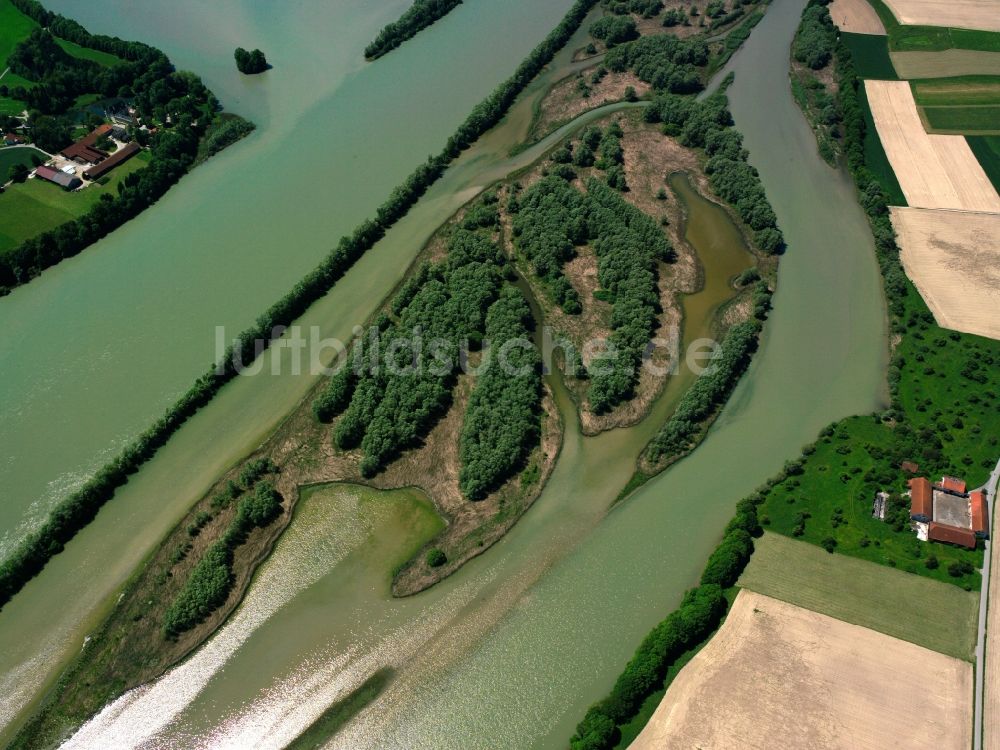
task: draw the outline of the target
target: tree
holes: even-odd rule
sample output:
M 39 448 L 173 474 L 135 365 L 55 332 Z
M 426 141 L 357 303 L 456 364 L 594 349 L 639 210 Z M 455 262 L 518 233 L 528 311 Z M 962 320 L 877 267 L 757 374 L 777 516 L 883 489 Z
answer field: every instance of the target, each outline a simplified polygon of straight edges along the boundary
M 16 163 L 10 167 L 8 176 L 11 181 L 18 183 L 22 183 L 27 179 L 29 172 L 28 168 L 22 163 Z
M 258 49 L 254 49 L 251 53 L 239 46 L 235 51 L 234 55 L 236 62 L 237 68 L 241 73 L 248 74 L 258 74 L 264 72 L 270 67 L 266 60 L 264 53 Z
M 446 563 L 448 559 L 445 553 L 440 548 L 434 548 L 428 551 L 426 558 L 427 563 L 430 567 L 435 568 L 440 567 Z

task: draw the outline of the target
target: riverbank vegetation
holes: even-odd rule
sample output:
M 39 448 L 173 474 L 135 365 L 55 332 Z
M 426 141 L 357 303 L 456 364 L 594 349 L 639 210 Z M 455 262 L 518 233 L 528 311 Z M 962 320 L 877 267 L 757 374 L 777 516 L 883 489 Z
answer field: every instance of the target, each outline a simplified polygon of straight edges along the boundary
M 249 51 L 239 46 L 234 52 L 234 56 L 237 68 L 242 74 L 258 74 L 266 71 L 271 67 L 268 63 L 264 54 L 260 49 L 256 49 Z
M 83 211 L 48 211 L 45 201 L 35 203 L 29 215 L 36 223 L 35 232 L 23 225 L 8 233 L 0 223 L 0 233 L 26 239 L 0 253 L 0 295 L 32 279 L 50 266 L 76 254 L 151 206 L 196 163 L 199 152 L 211 154 L 250 132 L 253 125 L 230 115 L 226 135 L 205 149 L 200 144 L 221 118 L 219 102 L 195 74 L 176 71 L 165 53 L 148 45 L 90 33 L 76 22 L 49 11 L 34 0 L 2 0 L 28 22 L 12 28 L 30 31 L 14 45 L 5 61 L 15 77 L 3 86 L 3 95 L 22 104 L 28 118 L 10 123 L 23 137 L 51 154 L 71 144 L 71 123 L 86 113 L 77 103 L 86 99 L 126 101 L 135 109 L 131 136 L 149 149 L 148 167 L 128 176 L 111 191 L 104 190 L 100 200 L 89 201 L 88 190 L 100 191 L 99 185 L 70 196 L 78 199 Z M 0 196 L 0 206 L 8 197 Z
M 414 0 L 413 5 L 396 21 L 386 25 L 366 48 L 364 54 L 366 59 L 373 60 L 386 54 L 399 46 L 450 12 L 463 2 L 461 0 Z
M 846 554 L 974 590 L 978 589 L 982 550 L 969 551 L 937 543 L 920 543 L 909 528 L 908 502 L 903 495 L 907 477 L 901 469 L 902 461 L 916 462 L 921 476 L 961 475 L 971 488 L 983 483 L 1000 454 L 1000 370 L 992 364 L 1000 361 L 1000 342 L 940 328 L 902 267 L 888 210 L 889 199 L 866 144 L 872 129 L 864 113 L 862 81 L 845 44 L 836 49 L 837 101 L 843 116 L 843 147 L 847 166 L 857 186 L 859 199 L 871 225 L 887 299 L 892 347 L 888 374 L 890 403 L 887 409 L 867 417 L 851 417 L 828 427 L 814 444 L 771 483 L 763 510 L 771 529 Z M 872 518 L 871 509 L 876 491 L 889 492 L 889 508 L 885 522 Z
M 187 421 L 240 372 L 237 363 L 249 364 L 274 341 L 280 326 L 288 326 L 334 285 L 338 279 L 400 219 L 441 175 L 445 167 L 482 134 L 499 122 L 518 95 L 574 33 L 597 0 L 577 0 L 564 18 L 508 79 L 478 105 L 448 141 L 442 153 L 419 166 L 376 212 L 376 218 L 364 221 L 350 236 L 344 237 L 320 265 L 270 308 L 228 348 L 221 362 L 204 373 L 157 422 L 132 441 L 118 457 L 97 472 L 83 487 L 62 500 L 39 529 L 28 534 L 9 558 L 0 563 L 0 608 L 46 565 L 78 531 L 88 524 L 107 500 Z M 16 0 L 25 4 L 33 0 Z
M 677 661 L 689 659 L 692 651 L 707 640 L 722 622 L 730 600 L 735 596 L 735 583 L 745 567 L 753 550 L 753 538 L 762 534 L 757 515 L 757 497 L 739 501 L 736 514 L 727 526 L 722 540 L 711 556 L 703 572 L 699 585 L 685 594 L 679 607 L 668 615 L 644 640 L 615 682 L 609 694 L 589 708 L 570 741 L 571 750 L 609 750 L 618 746 L 622 738 L 622 728 L 630 724 L 653 697 L 663 692 L 676 672 Z M 630 734 L 634 734 L 639 727 L 630 726 Z

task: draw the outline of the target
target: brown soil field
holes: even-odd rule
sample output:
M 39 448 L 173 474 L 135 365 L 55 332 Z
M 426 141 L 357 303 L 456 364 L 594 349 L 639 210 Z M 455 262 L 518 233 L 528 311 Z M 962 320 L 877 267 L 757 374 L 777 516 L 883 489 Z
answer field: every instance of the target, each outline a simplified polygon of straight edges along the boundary
M 1000 11 L 995 0 L 884 0 L 886 4 L 902 25 L 946 26 L 956 28 L 977 29 L 991 31 L 1000 31 Z
M 1000 75 L 1000 52 L 956 49 L 927 52 L 914 51 L 889 52 L 893 66 L 900 78 L 907 79 L 962 76 L 969 75 Z
M 846 750 L 900 748 L 911 750 L 967 750 L 972 740 L 972 665 L 886 635 L 745 590 L 739 593 L 721 629 L 675 678 L 648 724 L 631 746 L 632 750 L 659 750 L 663 748 L 842 748 Z
M 879 17 L 872 7 L 864 0 L 834 0 L 828 7 L 834 23 L 844 32 L 878 35 L 885 35 L 886 31 Z
M 905 271 L 917 287 L 941 327 L 1000 340 L 1000 214 L 950 211 L 893 207 L 891 213 Z
M 920 208 L 939 208 L 975 211 L 1000 212 L 1000 198 L 963 136 L 927 134 L 923 128 L 909 83 L 902 81 L 879 81 L 867 80 L 865 86 L 875 124 L 883 146 L 909 205 Z

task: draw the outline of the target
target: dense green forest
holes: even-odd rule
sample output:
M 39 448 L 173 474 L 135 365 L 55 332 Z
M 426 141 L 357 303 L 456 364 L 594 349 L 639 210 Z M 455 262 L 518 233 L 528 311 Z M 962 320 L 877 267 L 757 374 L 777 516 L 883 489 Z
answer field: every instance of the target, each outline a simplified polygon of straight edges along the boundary
M 0 258 L 0 294 L 32 279 L 44 269 L 74 255 L 146 209 L 184 175 L 198 159 L 201 140 L 207 133 L 214 134 L 210 152 L 202 148 L 202 155 L 221 149 L 251 130 L 252 125 L 230 114 L 218 130 L 220 103 L 195 74 L 176 71 L 164 53 L 148 45 L 91 34 L 75 22 L 52 13 L 33 0 L 11 0 L 18 9 L 46 28 L 35 29 L 15 47 L 7 62 L 14 72 L 37 85 L 12 88 L 9 95 L 28 103 L 31 140 L 51 153 L 70 145 L 71 110 L 78 96 L 93 93 L 110 98 L 129 98 L 142 121 L 157 126 L 158 132 L 151 136 L 136 130 L 136 138 L 151 149 L 150 166 L 128 176 L 119 189 L 119 195 L 99 201 L 86 215 L 30 239 Z M 69 55 L 56 43 L 55 35 L 83 46 L 118 56 L 122 62 L 108 67 Z
M 609 69 L 616 72 L 631 70 L 642 80 L 652 86 L 656 91 L 680 94 L 697 92 L 703 88 L 703 69 L 709 61 L 710 53 L 707 43 L 701 39 L 681 40 L 671 34 L 657 34 L 615 46 L 607 52 L 604 62 Z
M 371 60 L 378 58 L 396 48 L 406 41 L 444 16 L 462 3 L 462 0 L 415 0 L 412 6 L 396 21 L 386 25 L 366 48 L 364 54 L 366 59 Z
M 472 501 L 484 498 L 517 472 L 540 441 L 540 413 L 542 389 L 540 356 L 535 346 L 530 346 L 533 321 L 528 304 L 516 287 L 504 286 L 499 298 L 488 310 L 485 329 L 489 360 L 486 369 L 478 376 L 465 413 L 460 444 L 460 489 Z
M 832 59 L 837 39 L 837 32 L 827 7 L 829 0 L 811 0 L 804 12 L 793 43 L 792 52 L 794 59 L 815 70 L 825 67 Z

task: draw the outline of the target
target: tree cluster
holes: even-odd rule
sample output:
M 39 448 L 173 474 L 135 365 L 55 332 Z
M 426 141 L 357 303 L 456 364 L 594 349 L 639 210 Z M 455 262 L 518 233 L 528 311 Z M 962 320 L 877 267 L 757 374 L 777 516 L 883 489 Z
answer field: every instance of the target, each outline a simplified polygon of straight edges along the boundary
M 755 319 L 732 326 L 722 344 L 719 355 L 713 362 L 710 371 L 700 376 L 682 398 L 675 412 L 654 437 L 647 448 L 647 455 L 653 463 L 681 455 L 690 450 L 703 425 L 725 402 L 748 366 L 758 343 L 758 335 L 761 328 L 760 322 Z
M 702 70 L 709 60 L 709 47 L 703 39 L 682 40 L 671 34 L 657 34 L 619 45 L 609 50 L 605 57 L 605 63 L 610 70 L 617 72 L 631 70 L 642 80 L 649 84 L 657 91 L 681 94 L 698 92 L 703 88 Z
M 709 158 L 705 166 L 713 190 L 736 209 L 741 218 L 753 231 L 754 240 L 760 249 L 768 254 L 782 250 L 784 240 L 756 169 L 747 162 L 748 153 L 742 146 L 742 137 L 734 128 L 725 95 L 721 92 L 700 101 L 691 98 L 667 94 L 661 95 L 646 109 L 644 117 L 650 122 L 662 122 L 664 133 L 677 137 L 682 145 L 704 149 Z
M 748 561 L 753 549 L 752 537 L 761 533 L 757 518 L 757 505 L 762 497 L 743 499 L 737 506 L 737 513 L 727 526 L 724 539 L 712 555 L 703 573 L 700 585 L 686 593 L 680 606 L 649 633 L 617 679 L 608 696 L 589 708 L 570 741 L 571 750 L 610 750 L 620 741 L 619 726 L 632 719 L 649 696 L 661 689 L 669 668 L 685 653 L 706 639 L 718 626 L 728 606 L 723 591 L 734 583 Z
M 372 477 L 406 449 L 417 444 L 447 410 L 456 378 L 463 340 L 482 340 L 488 310 L 499 293 L 505 260 L 496 244 L 484 235 L 457 226 L 449 240 L 447 260 L 419 273 L 422 282 L 416 290 L 405 284 L 392 306 L 399 311 L 398 321 L 390 321 L 377 339 L 370 336 L 356 344 L 354 365 L 342 369 L 314 405 L 314 413 L 328 420 L 344 412 L 334 431 L 334 442 L 343 450 L 362 448 L 361 472 Z M 414 352 L 416 336 L 423 342 L 438 342 L 436 352 Z
M 234 583 L 232 567 L 234 552 L 255 528 L 264 528 L 274 521 L 282 512 L 282 498 L 270 483 L 263 482 L 256 485 L 254 492 L 244 496 L 237 506 L 236 513 L 222 537 L 210 546 L 192 570 L 189 577 L 168 608 L 164 617 L 163 629 L 165 637 L 173 639 L 200 623 L 226 602 Z
M 802 14 L 802 19 L 793 43 L 792 54 L 796 60 L 815 70 L 823 69 L 831 61 L 837 42 L 837 31 L 832 21 L 827 4 L 830 0 L 811 0 Z
M 610 12 L 620 16 L 632 13 L 642 16 L 644 18 L 654 18 L 662 11 L 664 6 L 662 0 L 605 0 L 603 4 Z
M 386 25 L 366 48 L 364 54 L 366 59 L 371 60 L 378 58 L 398 47 L 421 31 L 434 23 L 462 3 L 462 0 L 415 0 L 412 6 L 396 21 Z
M 235 60 L 238 71 L 244 74 L 258 74 L 264 72 L 270 68 L 265 55 L 260 49 L 256 49 L 249 51 L 241 47 L 237 47 L 234 53 Z
M 445 167 L 476 139 L 501 119 L 518 95 L 576 31 L 597 0 L 577 0 L 564 19 L 528 57 L 513 76 L 482 102 L 449 140 L 443 152 L 419 166 L 376 212 L 376 219 L 363 221 L 350 236 L 343 237 L 333 251 L 311 272 L 268 309 L 224 352 L 223 361 L 203 374 L 164 415 L 80 488 L 60 503 L 38 530 L 25 538 L 9 558 L 0 563 L 0 608 L 45 566 L 77 532 L 86 526 L 101 508 L 138 468 L 156 453 L 187 419 L 208 403 L 223 386 L 239 374 L 237 363 L 251 363 L 274 338 L 277 327 L 289 325 L 315 301 L 327 293 L 337 280 L 401 218 L 442 174 Z M 0 256 L 0 293 L 40 272 L 39 262 L 49 266 L 66 256 L 55 252 L 55 240 L 50 236 L 47 247 L 24 253 L 16 264 L 4 264 L 12 254 Z M 34 0 L 12 0 L 15 4 L 41 8 Z M 77 253 L 85 244 L 65 243 Z M 146 175 L 151 167 L 135 174 Z
M 609 48 L 638 38 L 639 34 L 635 22 L 631 17 L 610 15 L 603 17 L 590 26 L 589 31 L 592 37 L 604 41 Z
M 478 377 L 465 414 L 460 442 L 460 488 L 469 499 L 478 500 L 485 497 L 517 472 L 540 440 L 540 410 L 542 389 L 540 357 L 530 338 L 532 319 L 530 308 L 520 292 L 514 286 L 505 286 L 487 313 L 485 334 L 489 345 L 487 367 Z M 496 360 L 502 355 L 505 367 Z

